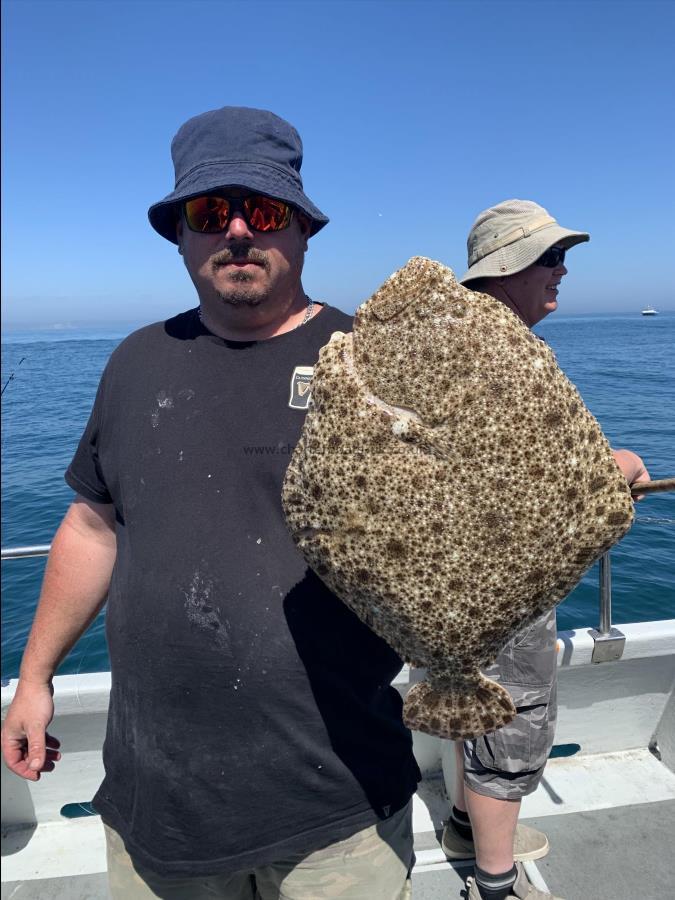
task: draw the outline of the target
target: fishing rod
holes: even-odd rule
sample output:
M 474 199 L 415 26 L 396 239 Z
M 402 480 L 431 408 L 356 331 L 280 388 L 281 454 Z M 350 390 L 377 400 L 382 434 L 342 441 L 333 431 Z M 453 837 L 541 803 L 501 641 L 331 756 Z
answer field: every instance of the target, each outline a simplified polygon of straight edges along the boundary
M 634 482 L 630 487 L 632 495 L 644 494 L 669 491 L 675 490 L 675 477 L 671 477 L 665 479 L 643 482 Z
M 4 395 L 4 393 L 9 383 L 15 378 L 16 370 L 10 374 L 1 391 L 0 392 L 0 396 Z M 25 359 L 27 357 L 22 357 L 17 365 L 17 369 Z

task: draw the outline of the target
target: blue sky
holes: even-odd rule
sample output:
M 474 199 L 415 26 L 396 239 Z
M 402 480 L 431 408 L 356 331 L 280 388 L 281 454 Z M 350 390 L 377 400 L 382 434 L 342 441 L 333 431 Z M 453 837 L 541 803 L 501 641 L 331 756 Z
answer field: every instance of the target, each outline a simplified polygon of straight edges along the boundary
M 219 0 L 79 0 L 5 0 L 3 7 L 3 320 L 7 326 L 124 325 L 154 321 L 196 304 L 193 289 L 175 249 L 151 230 L 146 208 L 174 188 L 169 143 L 181 122 L 195 114 L 227 104 L 267 107 L 294 123 L 305 144 L 305 191 L 332 221 L 310 244 L 304 283 L 309 293 L 350 312 L 413 254 L 433 257 L 463 272 L 466 234 L 478 211 L 510 196 L 538 200 L 565 226 L 591 232 L 591 242 L 572 250 L 560 299 L 560 313 L 636 311 L 649 301 L 661 309 L 675 309 L 673 250 L 675 239 L 675 126 L 673 118 L 675 2 L 580 2 L 426 2 L 345 0 L 341 2 L 223 2 Z

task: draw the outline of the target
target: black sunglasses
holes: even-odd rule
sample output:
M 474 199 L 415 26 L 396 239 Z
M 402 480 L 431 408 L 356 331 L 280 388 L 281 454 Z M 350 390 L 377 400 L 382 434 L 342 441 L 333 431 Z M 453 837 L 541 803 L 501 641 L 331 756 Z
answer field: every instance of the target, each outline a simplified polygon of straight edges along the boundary
M 235 198 L 216 195 L 206 195 L 187 200 L 183 205 L 184 217 L 189 229 L 195 232 L 206 234 L 215 234 L 227 230 L 234 212 L 238 212 L 242 214 L 248 226 L 256 232 L 275 232 L 287 228 L 292 218 L 293 208 L 283 201 L 257 194 L 252 194 L 241 198 Z
M 563 247 L 554 246 L 550 248 L 535 261 L 534 265 L 542 266 L 548 268 L 554 268 L 564 262 L 566 251 Z

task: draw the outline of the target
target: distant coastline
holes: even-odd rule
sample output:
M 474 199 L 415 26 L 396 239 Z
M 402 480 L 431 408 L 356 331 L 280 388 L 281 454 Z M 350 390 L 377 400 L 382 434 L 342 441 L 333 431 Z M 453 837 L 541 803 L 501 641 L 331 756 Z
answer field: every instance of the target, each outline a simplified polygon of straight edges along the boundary
M 7 344 L 18 343 L 53 342 L 83 340 L 121 340 L 135 330 L 155 320 L 149 320 L 126 324 L 55 324 L 39 327 L 23 324 L 4 324 L 2 331 L 2 342 Z M 658 318 L 642 317 L 639 309 L 632 312 L 598 312 L 568 313 L 560 311 L 546 320 L 547 327 L 579 320 L 602 319 L 633 319 L 650 323 L 645 327 L 658 326 L 658 320 L 675 316 L 675 309 L 660 309 Z M 350 315 L 355 311 L 344 309 Z
M 127 329 L 119 328 L 112 329 L 96 328 L 83 328 L 68 330 L 39 330 L 29 329 L 3 330 L 2 344 L 22 344 L 68 342 L 79 341 L 107 341 L 122 340 L 141 325 L 134 325 Z

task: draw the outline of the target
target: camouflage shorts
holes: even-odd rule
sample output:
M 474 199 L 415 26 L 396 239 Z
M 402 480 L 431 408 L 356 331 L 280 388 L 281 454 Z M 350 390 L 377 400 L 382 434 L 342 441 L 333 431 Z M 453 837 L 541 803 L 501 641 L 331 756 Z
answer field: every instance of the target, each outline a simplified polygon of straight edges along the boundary
M 112 900 L 149 900 L 156 897 L 166 900 L 260 900 L 408 900 L 412 895 L 408 874 L 413 862 L 412 802 L 387 819 L 323 849 L 282 860 L 275 864 L 227 875 L 204 877 L 186 877 L 162 876 L 133 861 L 116 831 L 105 825 L 110 893 Z
M 557 637 L 555 610 L 552 610 L 516 636 L 501 652 L 494 664 L 485 670 L 486 675 L 502 684 L 511 694 L 517 709 L 517 716 L 510 724 L 482 737 L 464 742 L 464 760 L 465 782 L 469 788 L 480 794 L 501 799 L 515 800 L 533 792 L 539 784 L 553 743 L 557 707 L 556 703 Z

